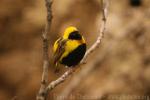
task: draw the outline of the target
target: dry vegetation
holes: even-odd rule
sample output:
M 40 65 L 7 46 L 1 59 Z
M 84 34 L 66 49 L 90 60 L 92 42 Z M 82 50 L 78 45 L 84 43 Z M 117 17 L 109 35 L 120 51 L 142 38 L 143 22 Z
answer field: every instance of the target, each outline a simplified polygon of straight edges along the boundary
M 89 96 L 94 98 L 100 99 L 102 95 L 104 100 L 109 100 L 111 95 L 133 95 L 150 96 L 150 35 L 150 5 L 149 7 L 150 1 L 148 0 L 142 0 L 142 5 L 134 7 L 129 4 L 129 0 L 110 0 L 109 12 L 107 24 L 107 28 L 101 47 L 96 50 L 88 59 L 88 63 L 80 69 L 71 77 L 64 83 L 57 87 L 52 91 L 49 95 L 50 100 L 56 99 L 56 96 L 61 95 L 63 91 L 66 91 L 69 87 L 72 81 L 76 79 L 76 76 L 91 66 L 96 66 L 86 75 L 82 75 L 82 80 L 76 85 L 72 88 L 68 98 L 80 99 Z M 16 96 L 19 100 L 34 100 L 39 89 L 42 71 L 42 42 L 41 33 L 44 29 L 46 12 L 44 5 L 44 0 L 1 0 L 0 7 L 0 100 L 9 100 Z M 62 67 L 60 74 L 55 74 L 52 61 L 52 50 L 51 50 L 53 42 L 58 38 L 66 27 L 70 25 L 74 25 L 78 27 L 85 37 L 87 41 L 89 48 L 95 40 L 98 35 L 99 26 L 100 10 L 100 5 L 98 0 L 55 0 L 53 7 L 53 14 L 52 29 L 49 35 L 49 52 L 50 56 L 49 77 L 49 81 L 54 80 L 62 74 L 66 69 Z

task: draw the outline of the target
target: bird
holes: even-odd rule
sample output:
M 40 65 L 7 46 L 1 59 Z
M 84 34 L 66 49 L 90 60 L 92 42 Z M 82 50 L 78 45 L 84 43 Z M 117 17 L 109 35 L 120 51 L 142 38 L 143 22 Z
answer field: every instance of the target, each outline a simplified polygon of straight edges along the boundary
M 55 72 L 58 72 L 59 70 L 58 64 L 60 63 L 61 64 L 66 66 L 70 68 L 73 67 L 74 67 L 79 64 L 82 59 L 84 56 L 86 52 L 86 42 L 83 36 L 75 26 L 70 26 L 66 28 L 64 32 L 63 36 L 62 36 L 56 40 L 53 46 L 54 58 L 54 63 L 56 67 L 55 68 Z

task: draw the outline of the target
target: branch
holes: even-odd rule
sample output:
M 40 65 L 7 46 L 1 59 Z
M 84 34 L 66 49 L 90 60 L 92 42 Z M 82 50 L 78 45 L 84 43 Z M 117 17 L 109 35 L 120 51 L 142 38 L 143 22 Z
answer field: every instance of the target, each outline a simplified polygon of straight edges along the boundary
M 42 33 L 43 41 L 43 72 L 42 76 L 41 85 L 39 92 L 37 96 L 37 100 L 46 100 L 47 94 L 45 90 L 46 90 L 46 88 L 48 80 L 48 68 L 49 64 L 48 49 L 48 40 L 47 36 L 50 30 L 52 19 L 52 13 L 51 9 L 52 5 L 52 0 L 45 0 L 45 4 L 47 11 L 47 21 L 46 23 L 44 32 Z
M 89 49 L 86 53 L 84 57 L 81 62 L 82 63 L 84 63 L 85 59 L 86 60 L 90 53 L 92 53 L 95 49 L 99 47 L 99 45 L 101 42 L 102 38 L 103 38 L 106 27 L 106 23 L 107 17 L 106 19 L 107 15 L 108 1 L 106 0 L 101 0 L 102 8 L 101 7 L 102 15 L 102 22 L 99 32 L 99 36 L 98 36 L 96 41 Z
M 47 10 L 47 22 L 45 28 L 45 30 L 43 34 L 43 55 L 44 59 L 43 66 L 43 71 L 41 85 L 39 92 L 37 96 L 37 100 L 46 100 L 48 92 L 50 91 L 58 85 L 66 80 L 68 76 L 69 77 L 76 69 L 74 68 L 72 68 L 65 72 L 61 77 L 54 81 L 52 81 L 47 87 L 48 75 L 48 68 L 49 64 L 48 49 L 48 43 L 47 34 L 49 33 L 52 19 L 52 10 L 51 12 L 52 1 L 50 0 L 45 0 L 45 2 Z M 83 63 L 86 59 L 90 53 L 91 53 L 98 47 L 101 42 L 102 37 L 103 37 L 106 25 L 106 16 L 107 8 L 106 4 L 108 4 L 102 0 L 101 0 L 102 4 L 102 16 L 103 14 L 102 20 L 102 24 L 100 29 L 100 33 L 96 41 L 86 53 L 83 59 L 80 63 L 80 65 L 83 64 Z
M 61 76 L 61 77 L 56 80 L 51 82 L 48 86 L 46 91 L 49 92 L 50 91 L 58 85 L 66 80 L 66 78 L 70 76 L 71 74 L 72 76 L 72 73 L 76 70 L 72 68 L 71 68 L 66 72 Z
M 96 41 L 88 50 L 85 55 L 83 59 L 80 63 L 79 65 L 84 64 L 84 62 L 90 53 L 91 54 L 95 49 L 96 51 L 96 49 L 99 45 L 100 44 L 104 34 L 106 27 L 106 22 L 107 18 L 106 17 L 108 2 L 105 1 L 107 0 L 103 1 L 105 0 L 101 0 L 102 4 L 102 26 L 101 24 L 99 35 Z M 72 73 L 77 69 L 70 69 L 64 73 L 61 77 L 54 81 L 53 81 L 49 84 L 47 88 L 47 92 L 49 92 L 50 91 L 63 82 L 71 75 L 72 75 Z
M 107 56 L 107 54 L 108 56 L 111 50 L 112 52 L 112 46 L 110 46 L 114 43 L 112 41 L 111 45 L 109 42 L 109 44 L 105 44 L 106 46 L 100 51 L 103 52 L 101 55 L 102 56 L 96 55 L 97 56 L 93 58 L 95 59 L 94 61 L 89 63 L 88 66 L 84 66 L 84 70 L 82 70 L 76 75 L 74 77 L 70 82 L 58 96 L 59 97 L 64 96 L 62 97 L 67 98 L 73 90 L 77 88 L 77 87 L 81 82 L 82 81 L 88 76 L 90 72 L 91 72 L 101 65 L 102 62 L 104 62 Z

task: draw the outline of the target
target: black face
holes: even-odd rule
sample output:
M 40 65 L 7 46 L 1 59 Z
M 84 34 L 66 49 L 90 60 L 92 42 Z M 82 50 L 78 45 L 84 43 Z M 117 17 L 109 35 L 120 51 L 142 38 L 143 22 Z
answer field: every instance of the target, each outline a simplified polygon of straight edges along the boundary
M 80 40 L 82 39 L 82 37 L 79 33 L 78 31 L 76 31 L 72 32 L 69 36 L 69 39 Z

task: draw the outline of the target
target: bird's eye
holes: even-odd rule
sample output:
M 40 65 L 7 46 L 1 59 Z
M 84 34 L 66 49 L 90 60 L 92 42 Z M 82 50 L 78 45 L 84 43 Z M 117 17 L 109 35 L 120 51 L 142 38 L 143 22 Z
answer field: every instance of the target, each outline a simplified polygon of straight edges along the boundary
M 78 31 L 75 31 L 71 33 L 70 34 L 68 38 L 70 39 L 79 40 L 83 39 L 82 38 L 82 37 L 79 33 Z

